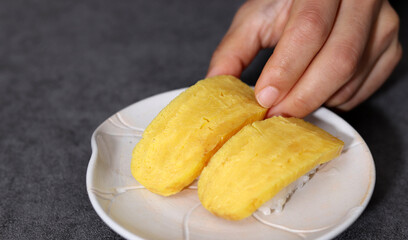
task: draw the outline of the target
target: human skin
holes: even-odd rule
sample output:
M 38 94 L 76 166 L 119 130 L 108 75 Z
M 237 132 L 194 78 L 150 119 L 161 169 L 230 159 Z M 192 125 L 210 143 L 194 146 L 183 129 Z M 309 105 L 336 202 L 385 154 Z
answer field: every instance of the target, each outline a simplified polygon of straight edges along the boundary
M 266 63 L 255 86 L 255 95 L 260 105 L 269 109 L 267 116 L 281 115 L 299 117 L 304 117 L 323 105 L 345 111 L 352 109 L 371 95 L 385 82 L 401 58 L 402 50 L 398 37 L 399 17 L 387 0 L 366 0 L 362 1 L 348 0 L 251 0 L 243 4 L 236 14 L 229 29 L 214 53 L 210 63 L 207 77 L 224 74 L 233 75 L 239 77 L 261 49 L 275 47 L 274 52 Z

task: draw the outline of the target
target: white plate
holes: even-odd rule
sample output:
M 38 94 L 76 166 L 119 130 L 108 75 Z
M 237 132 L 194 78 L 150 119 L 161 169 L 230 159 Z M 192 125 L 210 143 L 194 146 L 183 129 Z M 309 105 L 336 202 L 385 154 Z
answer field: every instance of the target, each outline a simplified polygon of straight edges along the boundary
M 221 219 L 212 215 L 203 208 L 199 202 L 196 189 L 190 188 L 170 197 L 163 197 L 152 193 L 142 187 L 132 176 L 130 170 L 131 153 L 134 146 L 140 140 L 143 130 L 158 113 L 164 107 L 184 89 L 180 89 L 160 94 L 135 103 L 112 116 L 100 125 L 91 137 L 92 153 L 87 172 L 87 190 L 93 207 L 106 224 L 123 237 L 130 239 L 331 239 L 349 227 L 360 215 L 368 203 L 373 191 L 375 182 L 375 167 L 370 151 L 362 138 L 348 123 L 327 109 L 321 108 L 305 119 L 324 129 L 345 142 L 345 149 L 340 157 L 330 162 L 315 174 L 305 187 L 295 193 L 285 207 L 282 213 L 265 216 L 259 212 L 246 219 L 235 222 Z

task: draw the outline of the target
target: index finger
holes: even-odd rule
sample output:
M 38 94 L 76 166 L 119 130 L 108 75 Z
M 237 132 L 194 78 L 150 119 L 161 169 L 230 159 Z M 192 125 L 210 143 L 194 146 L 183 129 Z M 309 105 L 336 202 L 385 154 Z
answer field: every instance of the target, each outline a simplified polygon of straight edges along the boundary
M 266 64 L 261 74 L 255 87 L 255 92 L 258 102 L 264 107 L 269 108 L 275 105 L 285 97 L 285 96 L 295 84 L 305 71 L 308 66 L 324 44 L 333 26 L 339 4 L 339 0 L 322 1 L 320 0 L 309 0 L 305 1 L 296 1 L 282 36 L 277 45 L 271 57 Z

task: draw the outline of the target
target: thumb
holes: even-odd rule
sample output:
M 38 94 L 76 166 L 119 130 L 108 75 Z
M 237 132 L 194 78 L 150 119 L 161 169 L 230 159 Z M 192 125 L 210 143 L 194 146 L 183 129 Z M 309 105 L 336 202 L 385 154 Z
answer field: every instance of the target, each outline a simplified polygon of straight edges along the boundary
M 219 75 L 231 75 L 239 77 L 244 69 L 246 68 L 262 48 L 271 47 L 275 45 L 280 35 L 287 20 L 286 16 L 291 4 L 286 0 L 269 0 L 267 1 L 249 1 L 242 5 L 236 14 L 229 29 L 213 54 L 208 70 L 207 77 Z

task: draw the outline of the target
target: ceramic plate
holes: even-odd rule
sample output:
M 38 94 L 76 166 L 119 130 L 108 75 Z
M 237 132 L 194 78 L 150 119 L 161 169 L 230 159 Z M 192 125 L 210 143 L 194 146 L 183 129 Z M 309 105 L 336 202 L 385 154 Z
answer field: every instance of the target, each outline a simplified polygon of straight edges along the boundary
M 360 215 L 368 203 L 373 191 L 375 180 L 375 169 L 373 160 L 367 145 L 358 133 L 345 121 L 327 109 L 321 108 L 305 119 L 324 129 L 345 142 L 345 147 L 340 157 L 323 166 L 303 188 L 299 190 L 292 196 L 282 212 L 265 215 L 258 211 L 246 219 L 234 222 L 215 217 L 203 208 L 199 201 L 194 185 L 171 197 L 163 197 L 152 193 L 142 187 L 131 175 L 130 166 L 132 149 L 140 139 L 144 129 L 159 112 L 164 107 L 184 89 L 180 89 L 160 94 L 138 102 L 120 111 L 101 124 L 95 131 L 91 139 L 92 153 L 87 172 L 87 190 L 93 207 L 105 223 L 120 235 L 128 239 L 331 239 L 349 227 Z

